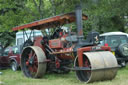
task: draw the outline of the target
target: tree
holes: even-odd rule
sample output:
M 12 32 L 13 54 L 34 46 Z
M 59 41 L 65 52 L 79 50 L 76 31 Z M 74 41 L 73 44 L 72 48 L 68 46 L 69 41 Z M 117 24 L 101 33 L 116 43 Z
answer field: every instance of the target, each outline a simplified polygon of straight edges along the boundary
M 14 40 L 15 38 L 15 32 L 0 32 L 0 38 L 1 36 L 0 41 L 1 45 L 3 49 L 4 49 L 10 45 L 14 43 L 12 42 L 16 41 Z
M 128 5 L 128 0 L 0 0 L 0 30 L 1 32 L 8 31 L 12 31 L 11 29 L 16 26 L 22 25 L 37 20 L 60 14 L 62 14 L 74 11 L 76 5 L 80 4 L 82 7 L 84 15 L 85 13 L 88 17 L 88 20 L 84 22 L 83 21 L 84 29 L 84 33 L 85 35 L 90 31 L 94 30 L 100 32 L 100 33 L 112 31 L 117 31 L 128 32 L 128 29 L 124 28 L 124 26 L 126 22 L 124 19 L 124 16 L 128 16 L 128 12 L 127 10 L 128 8 L 127 3 Z M 75 28 L 77 27 L 73 24 L 70 25 L 73 25 L 73 30 L 77 29 Z
M 17 32 L 10 32 L 12 31 L 11 29 L 15 26 L 31 21 L 31 17 L 29 20 L 26 18 L 29 18 L 29 14 L 27 15 L 28 11 L 27 13 L 27 10 L 24 10 L 24 3 L 26 3 L 22 1 L 24 0 L 20 1 L 22 0 L 2 0 L 4 1 L 0 1 L 0 41 L 3 47 L 4 48 L 5 48 L 12 44 L 12 43 L 15 39 L 15 33 Z M 24 16 L 25 14 L 26 16 Z
M 115 0 L 91 0 L 89 1 L 88 1 L 85 5 L 83 0 L 83 5 L 82 5 L 85 10 L 84 12 L 89 16 L 89 17 L 88 21 L 84 24 L 86 29 L 89 30 L 89 29 L 99 31 L 100 33 L 112 31 L 120 31 L 125 32 L 126 30 L 124 28 L 124 22 L 125 24 L 123 16 L 126 14 L 127 16 L 127 11 L 126 11 L 128 8 L 127 6 L 128 2 L 127 0 L 117 0 L 119 1 Z

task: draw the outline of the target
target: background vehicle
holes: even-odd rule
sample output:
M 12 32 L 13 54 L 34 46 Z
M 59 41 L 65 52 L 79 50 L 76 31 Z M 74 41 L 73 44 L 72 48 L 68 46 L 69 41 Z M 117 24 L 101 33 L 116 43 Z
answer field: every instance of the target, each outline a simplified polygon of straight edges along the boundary
M 12 70 L 15 71 L 19 69 L 20 67 L 20 54 L 21 56 L 20 46 L 13 46 L 12 48 L 11 46 L 10 52 L 13 54 L 9 55 L 9 62 Z
M 10 48 L 11 47 L 9 47 L 5 49 L 2 48 L 2 46 L 0 46 L 1 51 L 0 56 L 0 67 L 1 69 L 6 68 L 8 68 L 10 66 L 9 63 L 9 56 L 12 54 L 9 52 Z
M 33 29 L 42 30 L 48 29 L 49 35 L 46 35 L 34 37 L 34 40 L 31 45 L 30 44 L 30 43 L 26 41 L 26 44 L 29 44 L 30 46 L 28 46 L 23 49 L 21 56 L 21 68 L 23 72 L 26 77 L 37 78 L 43 77 L 45 73 L 53 72 L 58 73 L 69 73 L 71 69 L 72 70 L 75 70 L 77 76 L 80 81 L 90 83 L 88 82 L 92 82 L 100 80 L 109 80 L 113 79 L 116 75 L 118 66 L 117 61 L 115 57 L 110 51 L 111 51 L 110 47 L 106 46 L 97 46 L 99 38 L 99 33 L 95 32 L 90 32 L 85 41 L 83 34 L 82 19 L 87 21 L 87 16 L 83 14 L 81 8 L 78 6 L 75 13 L 74 12 L 56 16 L 49 18 L 44 19 L 27 24 L 20 26 L 15 27 L 14 26 L 13 31 L 23 30 L 27 28 L 32 30 L 33 32 Z M 68 24 L 76 21 L 77 25 L 77 34 L 72 32 L 70 27 L 68 32 L 64 32 L 66 31 L 60 28 L 65 24 Z M 74 63 L 74 66 L 71 65 Z
M 0 43 L 0 57 L 2 54 L 2 47 Z
M 122 32 L 107 32 L 109 33 L 104 33 L 100 35 L 100 45 L 102 46 L 106 45 L 111 47 L 111 50 L 112 52 L 116 57 L 118 61 L 118 64 L 122 65 L 120 66 L 125 66 L 126 64 L 127 61 L 128 63 L 128 41 L 127 34 Z
M 33 40 L 33 36 L 43 36 L 42 32 L 39 30 L 30 31 L 32 30 L 28 30 L 24 32 L 22 31 L 16 33 L 16 46 L 20 46 L 21 45 L 25 43 L 23 42 L 26 42 L 26 39 L 27 41 L 29 37 L 32 41 Z M 23 35 L 26 34 L 28 35 Z M 31 32 L 32 32 L 32 33 L 31 34 Z
M 20 50 L 17 46 L 12 46 L 14 47 L 8 47 L 4 49 L 3 50 L 1 46 L 1 48 L 2 52 L 1 50 L 0 59 L 0 68 L 9 68 L 11 65 L 11 69 L 14 71 L 15 71 L 19 68 L 20 64 L 20 53 L 21 55 Z

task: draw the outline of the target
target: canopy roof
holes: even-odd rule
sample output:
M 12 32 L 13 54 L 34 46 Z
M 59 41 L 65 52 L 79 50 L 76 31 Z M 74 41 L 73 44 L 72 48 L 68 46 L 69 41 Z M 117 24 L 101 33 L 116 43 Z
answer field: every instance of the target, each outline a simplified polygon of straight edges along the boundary
M 70 23 L 75 22 L 76 18 L 75 17 L 75 13 L 73 12 L 71 13 L 69 13 L 65 14 L 52 17 L 44 19 L 43 19 L 36 21 L 23 25 L 15 27 L 11 30 L 15 31 L 22 30 L 26 28 L 32 30 L 34 29 L 41 30 L 48 28 L 54 28 L 52 27 L 62 26 L 62 25 Z M 83 14 L 82 17 L 83 20 L 86 20 L 87 18 L 87 16 Z

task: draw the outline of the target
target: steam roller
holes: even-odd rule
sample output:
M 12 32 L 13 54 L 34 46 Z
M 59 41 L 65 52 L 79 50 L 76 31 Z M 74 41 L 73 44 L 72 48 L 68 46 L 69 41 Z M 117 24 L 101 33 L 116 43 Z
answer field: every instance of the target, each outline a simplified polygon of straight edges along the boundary
M 117 61 L 114 55 L 109 51 L 100 51 L 96 52 L 83 52 L 83 62 L 82 60 L 83 64 L 83 67 L 81 67 L 79 66 L 79 62 L 78 57 L 75 58 L 74 63 L 74 70 L 76 71 L 76 75 L 80 81 L 88 83 L 96 81 L 108 80 L 112 80 L 116 75 L 117 74 L 118 66 Z M 43 76 L 47 70 L 46 71 L 47 65 L 46 61 L 47 61 L 45 54 L 41 48 L 37 46 L 30 46 L 26 48 L 23 51 L 22 57 L 21 60 L 21 64 L 22 70 L 27 77 L 38 78 L 43 77 Z
M 96 81 L 108 80 L 112 80 L 116 75 L 117 74 L 118 66 L 117 61 L 115 57 L 111 52 L 111 48 L 108 46 L 98 46 L 99 42 L 99 33 L 97 32 L 89 32 L 85 40 L 83 33 L 83 27 L 82 20 L 86 20 L 89 18 L 84 14 L 82 14 L 82 12 L 81 7 L 77 6 L 75 12 L 67 13 L 68 14 L 59 15 L 37 21 L 31 22 L 31 23 L 20 26 L 13 28 L 14 31 L 21 30 L 25 31 L 26 29 L 27 28 L 32 30 L 33 31 L 35 29 L 39 30 L 43 30 L 48 29 L 48 33 L 44 33 L 43 36 L 34 36 L 32 40 L 31 41 L 31 36 L 28 37 L 30 37 L 25 43 L 31 46 L 24 47 L 24 48 L 21 55 L 21 68 L 25 76 L 33 78 L 38 78 L 43 77 L 46 72 L 48 73 L 52 72 L 57 73 L 68 73 L 72 70 L 76 72 L 76 75 L 80 81 L 88 83 Z M 62 28 L 64 24 L 68 24 L 74 22 L 76 22 L 77 32 L 72 32 L 71 28 L 66 28 L 69 30 L 65 30 Z M 53 32 L 49 33 L 50 29 L 54 29 Z M 74 62 L 74 66 L 72 65 Z M 26 33 L 25 33 L 23 34 L 28 34 Z

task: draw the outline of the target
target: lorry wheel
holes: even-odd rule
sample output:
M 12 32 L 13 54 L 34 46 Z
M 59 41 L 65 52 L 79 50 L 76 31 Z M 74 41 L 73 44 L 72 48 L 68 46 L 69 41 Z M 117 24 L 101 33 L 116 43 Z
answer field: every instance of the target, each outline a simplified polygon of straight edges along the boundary
M 17 71 L 18 65 L 17 67 L 17 62 L 16 61 L 12 61 L 11 64 L 11 68 L 13 71 Z

